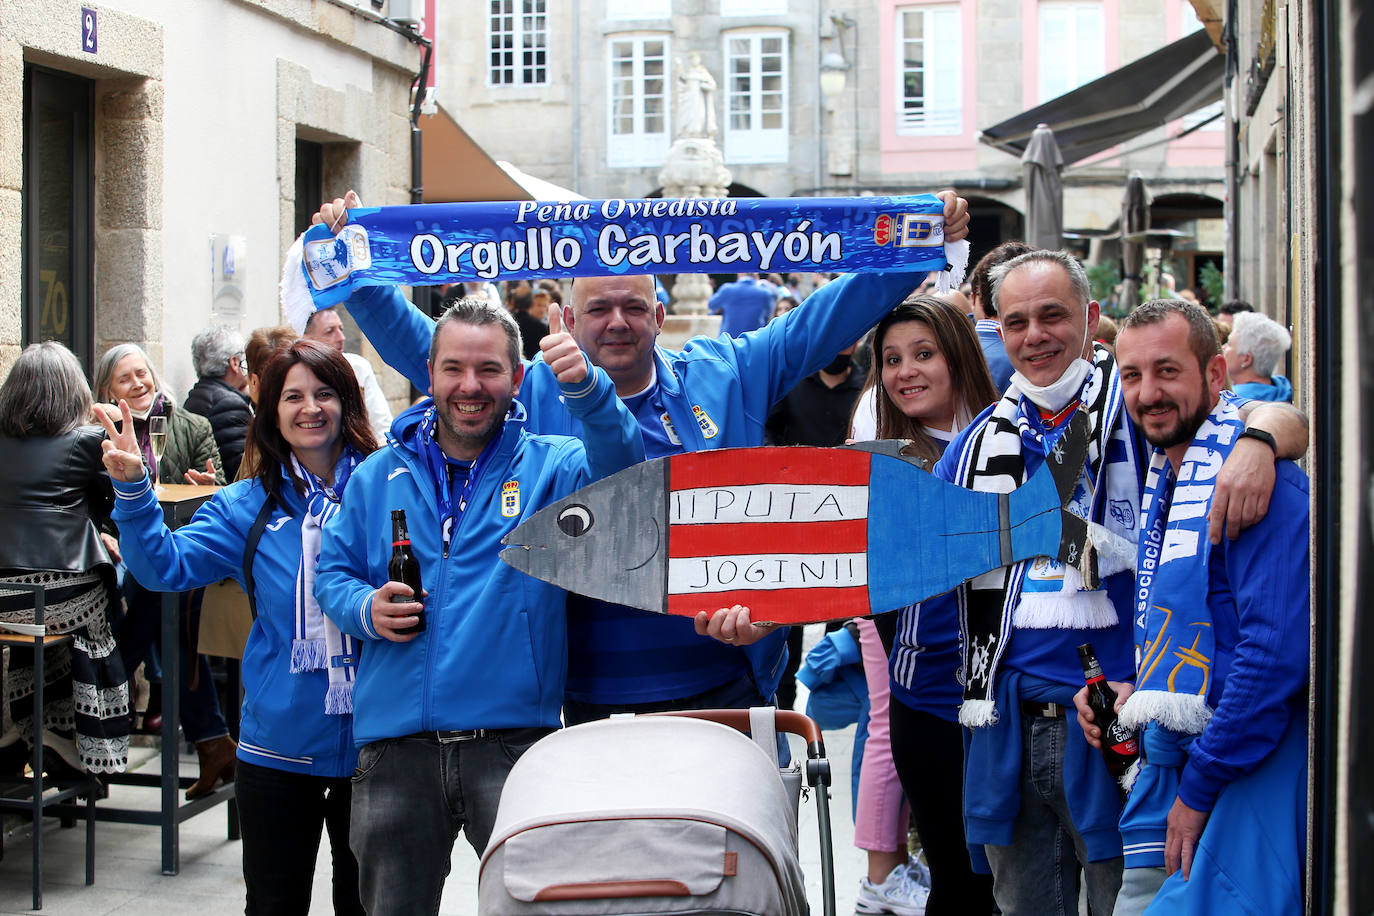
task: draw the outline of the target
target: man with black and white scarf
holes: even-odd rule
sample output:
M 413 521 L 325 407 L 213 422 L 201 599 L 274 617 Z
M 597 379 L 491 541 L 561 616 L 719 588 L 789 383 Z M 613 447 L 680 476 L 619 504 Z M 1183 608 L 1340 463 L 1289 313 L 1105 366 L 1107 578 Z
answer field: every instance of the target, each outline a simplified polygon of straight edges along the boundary
M 1007 492 L 1033 475 L 1078 412 L 1086 413 L 1092 443 L 1069 507 L 1088 521 L 1092 535 L 1073 567 L 1045 557 L 987 573 L 960 587 L 964 698 L 959 718 L 971 730 L 965 762 L 965 817 L 971 850 L 984 850 L 994 877 L 994 895 L 1004 916 L 1076 914 L 1078 867 L 1094 914 L 1111 914 L 1122 879 L 1119 791 L 1098 754 L 1067 718 L 1082 678 L 1076 647 L 1090 641 L 1110 678 L 1126 680 L 1135 669 L 1131 617 L 1134 555 L 1148 452 L 1123 407 L 1121 384 L 1111 353 L 1092 344 L 1099 314 L 1080 263 L 1065 252 L 1033 251 L 1003 264 L 992 273 L 992 293 L 1014 374 L 1006 395 L 959 435 L 933 472 L 976 491 Z M 1231 534 L 1263 517 L 1275 477 L 1275 454 L 1262 442 L 1242 441 L 1221 473 L 1211 515 L 1213 538 Z M 1275 436 L 1280 457 L 1296 457 L 1306 450 L 1305 422 L 1285 409 L 1257 408 L 1251 422 Z

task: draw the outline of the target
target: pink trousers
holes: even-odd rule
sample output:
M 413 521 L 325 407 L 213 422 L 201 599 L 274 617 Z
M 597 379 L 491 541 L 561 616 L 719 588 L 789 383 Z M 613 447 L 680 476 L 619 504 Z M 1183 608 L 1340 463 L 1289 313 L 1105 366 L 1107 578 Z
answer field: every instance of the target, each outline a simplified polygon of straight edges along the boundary
M 855 846 L 861 849 L 882 852 L 896 852 L 907 848 L 909 813 L 892 757 L 889 721 L 890 688 L 888 659 L 874 624 L 869 620 L 858 620 L 860 643 L 870 702 L 869 732 L 861 766 L 855 823 Z

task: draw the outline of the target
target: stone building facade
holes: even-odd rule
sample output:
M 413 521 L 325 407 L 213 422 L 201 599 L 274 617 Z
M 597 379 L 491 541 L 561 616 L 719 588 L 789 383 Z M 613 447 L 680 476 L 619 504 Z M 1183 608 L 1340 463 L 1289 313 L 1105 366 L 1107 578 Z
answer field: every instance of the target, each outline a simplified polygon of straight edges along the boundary
M 659 191 L 658 170 L 673 135 L 670 98 L 675 79 L 695 54 L 715 77 L 718 137 L 737 195 L 794 196 L 902 193 L 956 187 L 974 202 L 974 236 L 988 246 L 1021 233 L 1025 202 L 1019 160 L 978 140 L 978 132 L 1157 49 L 1200 26 L 1189 0 L 608 0 L 502 0 L 490 8 L 440 9 L 436 32 L 439 97 L 490 155 L 591 198 L 653 195 Z M 1127 174 L 1139 169 L 1157 199 L 1186 198 L 1209 222 L 1201 227 L 1184 215 L 1171 224 L 1195 238 L 1182 243 L 1220 254 L 1223 146 L 1220 121 L 1172 143 L 1159 129 L 1065 171 L 1065 225 L 1072 229 L 1105 230 L 1116 224 Z M 843 75 L 843 88 L 824 87 L 826 73 Z M 1176 135 L 1185 125 L 1175 121 L 1166 131 Z
M 73 0 L 0 0 L 0 246 L 7 268 L 0 268 L 0 371 L 27 342 L 50 337 L 68 342 L 88 366 L 109 345 L 130 340 L 144 345 L 178 399 L 194 381 L 188 342 L 206 325 L 227 323 L 243 331 L 280 322 L 277 289 L 282 254 L 319 200 L 355 186 L 370 202 L 407 203 L 411 184 L 408 127 L 409 87 L 422 56 L 413 41 L 371 12 L 371 4 L 333 0 L 115 0 L 97 5 Z M 402 398 L 407 389 L 393 379 L 388 390 Z

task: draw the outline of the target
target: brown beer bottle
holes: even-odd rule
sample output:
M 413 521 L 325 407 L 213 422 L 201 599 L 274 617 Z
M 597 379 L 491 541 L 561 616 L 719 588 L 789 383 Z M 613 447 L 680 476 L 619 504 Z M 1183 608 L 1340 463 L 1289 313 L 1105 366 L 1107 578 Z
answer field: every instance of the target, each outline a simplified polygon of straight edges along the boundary
M 392 596 L 391 603 L 407 603 L 413 601 L 422 601 L 423 593 L 419 563 L 411 548 L 404 509 L 391 511 L 393 532 L 392 539 L 393 552 L 388 566 L 388 580 L 407 584 L 413 591 L 413 597 Z M 426 614 L 422 607 L 418 615 L 418 622 L 411 627 L 395 630 L 399 634 L 405 634 L 423 632 L 426 628 Z
M 1090 642 L 1077 647 L 1088 688 L 1088 703 L 1095 717 L 1094 723 L 1101 729 L 1101 751 L 1107 766 L 1113 777 L 1120 778 L 1138 757 L 1138 742 L 1135 732 L 1120 723 L 1115 708 L 1117 695 L 1107 682 Z

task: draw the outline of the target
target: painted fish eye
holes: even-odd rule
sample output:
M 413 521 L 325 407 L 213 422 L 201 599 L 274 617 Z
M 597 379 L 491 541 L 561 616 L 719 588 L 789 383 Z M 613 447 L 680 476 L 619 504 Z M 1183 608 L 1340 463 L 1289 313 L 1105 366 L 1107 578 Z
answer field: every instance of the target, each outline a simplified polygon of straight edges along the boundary
M 590 511 L 586 506 L 579 504 L 573 504 L 562 510 L 557 517 L 557 525 L 562 532 L 571 537 L 579 537 L 589 531 L 593 524 L 593 517 Z

